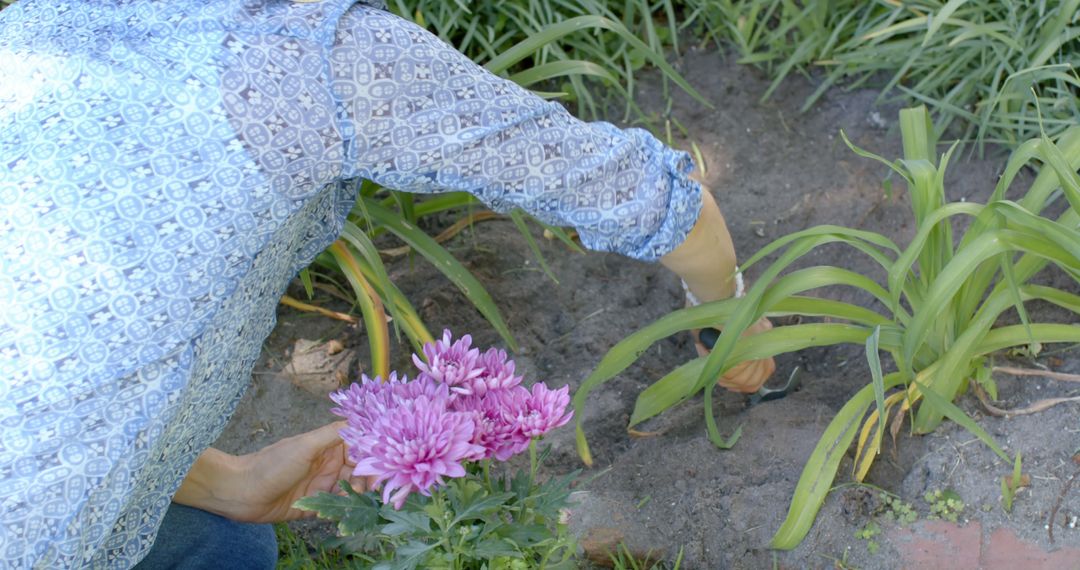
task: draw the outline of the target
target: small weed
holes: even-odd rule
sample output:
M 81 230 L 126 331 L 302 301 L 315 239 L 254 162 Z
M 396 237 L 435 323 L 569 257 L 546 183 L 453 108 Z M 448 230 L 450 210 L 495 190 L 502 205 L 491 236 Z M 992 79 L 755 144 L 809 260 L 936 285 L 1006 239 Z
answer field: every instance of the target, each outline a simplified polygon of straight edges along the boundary
M 879 525 L 873 520 L 871 520 L 860 530 L 855 533 L 855 538 L 866 541 L 866 545 L 867 551 L 871 554 L 876 554 L 879 548 L 879 544 L 874 539 L 881 534 L 882 531 Z
M 339 550 L 321 545 L 312 546 L 295 532 L 285 523 L 274 524 L 274 529 L 278 545 L 278 560 L 276 570 L 315 570 L 333 568 L 361 568 L 365 566 L 365 562 L 361 559 L 343 553 Z
M 880 498 L 884 516 L 889 520 L 897 523 L 902 526 L 906 526 L 914 523 L 918 519 L 918 514 L 914 509 L 911 503 L 903 501 L 900 497 L 886 493 L 881 493 Z
M 930 505 L 930 513 L 927 518 L 931 520 L 945 520 L 950 522 L 957 523 L 960 515 L 964 510 L 965 506 L 958 494 L 951 490 L 935 490 L 927 492 L 924 496 L 925 501 Z
M 850 552 L 850 547 L 846 547 L 842 556 L 838 558 L 819 553 L 817 555 L 830 561 L 831 561 L 835 570 L 858 570 L 849 563 L 848 559 Z M 778 568 L 774 557 L 774 570 Z
M 681 547 L 673 564 L 670 566 L 662 561 L 654 559 L 651 551 L 642 556 L 642 555 L 631 552 L 624 542 L 620 542 L 614 554 L 610 554 L 611 566 L 614 570 L 679 570 L 684 553 Z
M 1011 476 L 1003 476 L 1001 482 L 1002 504 L 1004 509 L 1007 513 L 1011 513 L 1013 502 L 1018 491 L 1022 488 L 1030 484 L 1030 477 L 1026 475 L 1022 474 L 1021 468 L 1022 464 L 1021 454 L 1017 452 L 1014 464 L 1014 468 Z

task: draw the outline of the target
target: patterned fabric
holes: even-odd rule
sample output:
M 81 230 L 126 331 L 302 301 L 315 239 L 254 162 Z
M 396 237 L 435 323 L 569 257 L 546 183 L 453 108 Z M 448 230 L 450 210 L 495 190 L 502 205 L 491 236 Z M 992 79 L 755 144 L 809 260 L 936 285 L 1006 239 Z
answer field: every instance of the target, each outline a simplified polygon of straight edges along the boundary
M 0 462 L 0 567 L 129 567 L 143 556 L 180 481 L 198 454 L 218 437 L 245 388 L 262 341 L 273 327 L 275 304 L 292 276 L 338 236 L 361 177 L 412 192 L 471 191 L 498 211 L 519 206 L 550 223 L 575 226 L 588 246 L 652 261 L 680 244 L 697 217 L 700 188 L 688 179 L 689 157 L 664 147 L 646 132 L 578 122 L 560 107 L 490 75 L 426 32 L 400 19 L 349 0 L 295 3 L 284 0 L 109 0 L 70 2 L 23 0 L 0 13 Z

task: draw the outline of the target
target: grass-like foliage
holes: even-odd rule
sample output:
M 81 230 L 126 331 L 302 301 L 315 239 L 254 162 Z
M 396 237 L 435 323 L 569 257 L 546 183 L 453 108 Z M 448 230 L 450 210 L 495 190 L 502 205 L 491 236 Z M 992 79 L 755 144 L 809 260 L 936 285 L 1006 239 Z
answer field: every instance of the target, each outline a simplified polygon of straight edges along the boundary
M 811 106 L 832 84 L 845 78 L 852 87 L 883 80 L 882 98 L 899 94 L 929 105 L 941 130 L 955 121 L 963 139 L 1005 143 L 1010 146 L 1040 135 L 1043 127 L 1052 137 L 1080 120 L 1080 79 L 1075 71 L 1080 59 L 1080 0 L 1027 0 L 1003 2 L 995 0 L 872 0 L 808 0 L 800 3 L 787 0 L 686 0 L 705 36 L 729 42 L 740 52 L 740 62 L 765 66 L 775 79 L 765 98 L 794 70 L 822 70 L 825 78 L 804 106 Z
M 500 62 L 510 53 L 526 53 L 526 57 L 520 66 L 506 69 L 515 82 L 527 86 L 542 82 L 556 90 L 543 93 L 577 105 L 579 114 L 603 119 L 609 104 L 623 103 L 627 118 L 635 109 L 631 98 L 636 72 L 647 63 L 660 67 L 669 78 L 696 96 L 695 92 L 668 68 L 661 54 L 668 48 L 678 49 L 677 0 L 630 0 L 615 2 L 604 0 L 506 0 L 498 2 L 469 2 L 465 0 L 389 0 L 388 7 L 400 16 L 413 19 L 476 61 Z M 582 31 L 553 42 L 550 38 L 561 30 Z
M 747 260 L 745 268 L 775 257 L 744 297 L 677 311 L 634 333 L 611 350 L 575 394 L 579 451 L 587 463 L 592 460 L 580 421 L 590 392 L 632 364 L 653 342 L 680 331 L 722 323 L 725 331 L 708 358 L 693 360 L 654 383 L 639 395 L 629 423 L 632 427 L 703 391 L 708 437 L 721 448 L 732 444 L 717 431 L 711 400 L 716 378 L 736 363 L 811 347 L 848 343 L 865 345 L 868 359 L 867 384 L 846 403 L 830 423 L 805 466 L 786 519 L 771 544 L 773 548 L 793 549 L 807 533 L 834 479 L 840 461 L 853 441 L 858 441 L 854 478 L 861 481 L 877 455 L 886 429 L 896 433 L 907 416 L 915 433 L 929 433 L 946 417 L 960 423 L 1011 464 L 1012 459 L 953 402 L 975 380 L 994 393 L 987 357 L 996 351 L 1018 346 L 1037 352 L 1044 343 L 1080 342 L 1080 327 L 1070 324 L 1032 322 L 1026 306 L 1034 300 L 1056 305 L 1067 313 L 1066 323 L 1075 323 L 1080 312 L 1080 296 L 1033 282 L 1042 270 L 1055 270 L 1080 284 L 1080 126 L 1065 131 L 1055 144 L 1045 135 L 1022 144 L 1013 154 L 988 203 L 946 202 L 943 179 L 954 147 L 938 158 L 927 109 L 919 106 L 899 113 L 905 157 L 892 163 L 847 143 L 857 154 L 883 162 L 906 181 L 916 233 L 904 248 L 881 234 L 836 226 L 818 226 L 777 239 Z M 784 273 L 787 268 L 819 246 L 840 243 L 877 262 L 886 278 L 881 282 L 840 267 L 813 266 Z M 877 299 L 872 309 L 802 293 L 829 286 L 853 287 Z M 742 339 L 741 332 L 762 316 L 778 317 L 801 314 L 806 324 L 782 327 Z M 1018 171 L 1034 161 L 1043 169 L 1027 192 L 1008 191 Z M 1000 316 L 1015 309 L 1021 324 L 997 326 Z M 890 353 L 896 370 L 883 371 L 879 351 Z M 965 230 L 954 236 L 955 218 L 966 218 Z M 1065 211 L 1053 218 L 1042 215 L 1054 204 Z

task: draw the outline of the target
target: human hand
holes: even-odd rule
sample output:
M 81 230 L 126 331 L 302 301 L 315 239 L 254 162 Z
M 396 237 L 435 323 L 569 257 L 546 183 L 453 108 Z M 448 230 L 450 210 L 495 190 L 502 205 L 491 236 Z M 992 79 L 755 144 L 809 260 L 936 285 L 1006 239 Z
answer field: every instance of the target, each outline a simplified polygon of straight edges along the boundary
M 364 492 L 372 486 L 368 478 L 351 476 L 355 464 L 348 458 L 346 446 L 338 434 L 346 422 L 336 422 L 309 432 L 283 439 L 252 454 L 235 456 L 212 449 L 206 450 L 195 463 L 174 498 L 175 502 L 209 511 L 236 521 L 261 523 L 278 522 L 313 516 L 313 512 L 297 510 L 291 507 L 296 500 L 320 492 L 340 492 L 338 481 L 346 479 L 357 492 Z
M 345 427 L 345 422 L 335 422 L 318 429 L 279 441 L 252 454 L 241 456 L 237 459 L 246 475 L 241 496 L 244 509 L 235 519 L 253 522 L 278 522 L 313 516 L 313 512 L 292 508 L 296 500 L 321 492 L 341 492 L 337 482 L 347 479 L 357 493 L 370 490 L 371 484 L 368 478 L 351 476 L 355 465 L 348 457 L 346 446 L 338 432 Z
M 718 384 L 723 387 L 737 392 L 752 393 L 760 389 L 775 370 L 775 363 L 773 357 L 763 359 L 746 361 L 737 364 L 730 369 L 718 380 Z M 744 336 L 760 333 L 772 329 L 772 324 L 768 319 L 763 317 L 745 330 Z M 700 340 L 700 331 L 694 331 L 695 346 L 699 355 L 703 357 L 708 355 L 710 351 Z

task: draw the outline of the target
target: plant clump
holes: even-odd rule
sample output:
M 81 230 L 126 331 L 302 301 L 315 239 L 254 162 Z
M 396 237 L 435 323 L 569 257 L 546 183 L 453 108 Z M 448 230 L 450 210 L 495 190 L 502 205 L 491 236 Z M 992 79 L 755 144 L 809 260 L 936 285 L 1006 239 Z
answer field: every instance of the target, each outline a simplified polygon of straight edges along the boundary
M 943 520 L 954 523 L 959 522 L 959 517 L 963 513 L 965 506 L 958 494 L 950 490 L 932 490 L 924 494 L 924 500 L 930 505 L 930 513 L 927 518 L 930 520 Z
M 1008 463 L 1015 461 L 977 422 L 953 402 L 973 386 L 995 397 L 993 354 L 1020 346 L 1034 352 L 1051 343 L 1080 343 L 1080 329 L 1073 324 L 1080 315 L 1080 297 L 1069 290 L 1042 284 L 1050 271 L 1072 285 L 1080 282 L 1080 126 L 1067 129 L 1054 141 L 1044 134 L 1017 147 L 986 203 L 947 200 L 945 173 L 956 146 L 940 154 L 927 108 L 917 107 L 899 112 L 904 158 L 890 161 L 847 143 L 855 153 L 884 164 L 905 181 L 915 232 L 907 244 L 898 244 L 881 233 L 832 225 L 812 227 L 774 240 L 740 265 L 743 271 L 759 263 L 767 263 L 744 296 L 679 310 L 630 335 L 611 350 L 573 396 L 578 411 L 586 405 L 589 393 L 627 368 L 655 342 L 673 333 L 722 323 L 724 332 L 709 356 L 680 366 L 639 393 L 629 424 L 631 428 L 703 392 L 706 433 L 719 448 L 729 448 L 739 432 L 725 438 L 719 431 L 712 400 L 717 378 L 740 362 L 821 346 L 853 344 L 865 347 L 868 381 L 834 416 L 805 465 L 786 519 L 772 540 L 772 548 L 793 549 L 806 536 L 850 446 L 855 444 L 854 480 L 861 483 L 880 454 L 886 433 L 896 439 L 906 422 L 914 434 L 930 433 L 946 418 L 961 425 Z M 798 267 L 815 249 L 830 244 L 842 244 L 873 261 L 884 277 L 874 280 L 873 273 L 823 265 Z M 875 299 L 869 307 L 806 293 L 833 285 L 853 289 Z M 758 319 L 799 316 L 799 323 L 752 335 L 741 334 Z M 1049 304 L 1064 310 L 1065 317 L 1047 323 L 1029 315 L 1028 305 Z M 1043 168 L 1032 184 L 1024 190 L 1010 188 L 1018 173 L 1035 161 Z M 579 413 L 577 442 L 581 458 L 589 464 L 591 456 Z M 1018 324 L 1005 324 L 1000 317 L 1015 311 Z
M 899 497 L 886 493 L 881 493 L 880 498 L 884 516 L 889 520 L 904 526 L 912 524 L 918 519 L 918 514 L 914 509 L 912 504 L 904 501 Z
M 341 434 L 355 467 L 352 475 L 366 477 L 377 491 L 361 494 L 342 481 L 343 496 L 323 493 L 297 501 L 296 507 L 338 522 L 339 545 L 375 568 L 409 568 L 495 569 L 571 567 L 576 544 L 567 531 L 569 488 L 576 474 L 541 482 L 536 475 L 545 452 L 538 454 L 535 440 L 570 421 L 568 386 L 554 391 L 538 381 L 528 390 L 504 351 L 492 348 L 483 353 L 472 347 L 469 334 L 455 341 L 448 330 L 439 341 L 424 345 L 421 355 L 413 355 L 417 373 L 412 380 L 393 371 L 387 378 L 362 376 L 361 381 L 330 395 L 336 406 L 331 411 L 347 420 Z M 511 475 L 492 474 L 492 467 L 528 450 L 530 468 Z
M 861 529 L 855 533 L 855 538 L 866 541 L 866 545 L 867 551 L 871 554 L 876 554 L 880 546 L 881 545 L 874 539 L 881 534 L 882 530 L 880 526 L 875 521 L 871 520 Z

